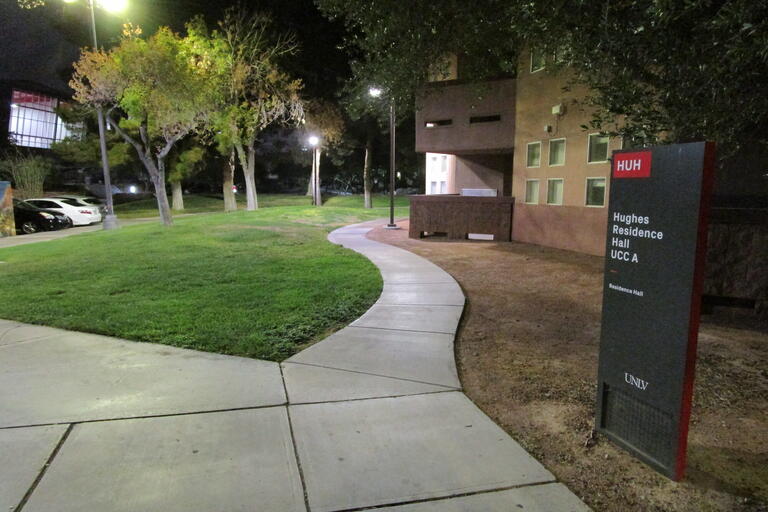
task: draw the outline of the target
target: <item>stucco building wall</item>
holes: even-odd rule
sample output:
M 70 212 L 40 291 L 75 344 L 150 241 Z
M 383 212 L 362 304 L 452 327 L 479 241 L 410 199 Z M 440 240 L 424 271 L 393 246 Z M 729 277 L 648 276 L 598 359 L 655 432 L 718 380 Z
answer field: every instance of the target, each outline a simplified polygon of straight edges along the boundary
M 518 241 L 567 249 L 604 256 L 610 166 L 608 162 L 588 163 L 589 135 L 598 131 L 584 131 L 582 125 L 588 124 L 591 114 L 580 102 L 587 96 L 587 90 L 581 87 L 572 87 L 564 91 L 569 79 L 567 72 L 554 72 L 546 68 L 532 73 L 530 52 L 522 52 L 518 65 L 516 101 L 516 117 L 514 139 L 515 155 L 513 167 L 512 194 L 516 199 L 513 226 L 513 238 Z M 605 201 L 603 206 L 586 206 L 587 178 L 605 178 Z M 565 158 L 563 165 L 549 165 L 550 141 L 565 138 Z M 547 204 L 547 187 L 549 179 L 563 179 L 562 205 Z M 526 181 L 530 179 L 539 179 L 539 192 L 536 204 L 525 204 Z M 527 166 L 527 146 L 535 142 L 541 142 L 539 167 Z M 621 147 L 621 140 L 609 140 L 608 154 Z M 562 105 L 562 114 L 552 114 L 553 107 Z

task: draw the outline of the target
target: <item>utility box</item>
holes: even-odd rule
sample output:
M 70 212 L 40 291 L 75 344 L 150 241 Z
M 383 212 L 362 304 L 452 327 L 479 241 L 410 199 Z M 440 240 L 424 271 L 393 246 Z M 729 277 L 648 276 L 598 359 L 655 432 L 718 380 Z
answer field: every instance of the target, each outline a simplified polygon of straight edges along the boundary
M 0 181 L 0 237 L 12 236 L 16 234 L 13 207 L 12 189 L 10 183 L 6 181 Z
M 606 250 L 596 418 L 597 430 L 660 472 L 676 481 L 682 479 L 685 467 L 688 427 L 692 396 L 706 244 L 708 207 L 712 185 L 715 148 L 713 143 L 692 143 L 613 152 Z

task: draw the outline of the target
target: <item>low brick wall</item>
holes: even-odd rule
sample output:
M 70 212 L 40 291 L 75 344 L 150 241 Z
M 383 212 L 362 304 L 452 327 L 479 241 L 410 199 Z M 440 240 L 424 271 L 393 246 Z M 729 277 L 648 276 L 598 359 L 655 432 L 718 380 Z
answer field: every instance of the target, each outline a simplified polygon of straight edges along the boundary
M 446 233 L 450 239 L 465 239 L 469 233 L 494 235 L 494 241 L 510 241 L 514 201 L 513 197 L 487 197 L 448 195 L 411 195 L 409 238 L 421 238 L 426 233 Z

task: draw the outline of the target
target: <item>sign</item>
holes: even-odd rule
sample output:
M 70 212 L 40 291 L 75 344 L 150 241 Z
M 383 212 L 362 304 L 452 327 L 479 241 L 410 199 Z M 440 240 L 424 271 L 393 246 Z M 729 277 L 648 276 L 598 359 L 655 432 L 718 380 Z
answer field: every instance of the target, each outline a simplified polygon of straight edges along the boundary
M 708 205 L 712 182 L 715 147 L 713 143 L 692 143 L 655 147 L 642 150 L 622 150 L 613 153 L 607 233 L 596 420 L 597 430 L 660 472 L 675 480 L 681 479 L 684 473 L 698 331 L 706 240 Z

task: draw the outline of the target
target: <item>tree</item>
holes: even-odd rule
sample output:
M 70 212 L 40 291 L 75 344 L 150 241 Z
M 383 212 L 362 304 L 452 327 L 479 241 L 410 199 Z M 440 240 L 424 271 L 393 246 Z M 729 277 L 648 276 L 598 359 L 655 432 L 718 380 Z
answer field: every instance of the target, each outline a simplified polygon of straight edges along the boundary
M 75 72 L 70 83 L 76 101 L 92 107 L 101 106 L 111 127 L 133 148 L 149 175 L 154 187 L 161 219 L 164 225 L 172 225 L 172 219 L 165 186 L 166 159 L 176 143 L 187 135 L 196 131 L 217 106 L 216 89 L 210 85 L 215 69 L 210 56 L 198 51 L 190 42 L 163 26 L 151 37 L 142 40 L 135 31 L 126 31 L 119 45 L 108 51 L 84 49 L 79 60 L 74 64 Z
M 313 135 L 319 137 L 319 144 L 313 153 L 313 161 L 312 170 L 309 181 L 307 195 L 313 197 L 313 204 L 322 205 L 322 198 L 320 192 L 320 175 L 319 171 L 321 151 L 339 143 L 344 133 L 344 120 L 340 109 L 334 104 L 326 100 L 317 99 L 309 101 L 306 108 L 305 129 L 308 135 Z
M 316 0 L 319 7 L 331 18 L 343 17 L 350 33 L 347 43 L 363 55 L 354 65 L 356 81 L 377 80 L 394 93 L 399 102 L 411 99 L 425 82 L 431 69 L 447 51 L 458 54 L 466 76 L 480 80 L 502 72 L 515 73 L 518 48 L 536 47 L 557 55 L 562 67 L 570 69 L 573 83 L 586 85 L 594 92 L 584 101 L 595 108 L 591 125 L 612 134 L 642 141 L 661 139 L 672 142 L 708 139 L 717 141 L 728 153 L 746 145 L 768 145 L 768 21 L 768 2 L 693 0 L 686 2 L 661 2 L 646 0 L 587 2 L 580 0 L 552 0 L 532 2 L 505 2 L 501 0 L 479 0 L 469 3 L 456 0 L 397 2 L 358 0 Z
M 224 103 L 215 120 L 215 130 L 221 133 L 220 140 L 226 140 L 234 149 L 244 173 L 246 188 L 246 208 L 252 210 L 258 208 L 255 177 L 256 146 L 260 133 L 268 127 L 277 124 L 295 124 L 303 120 L 303 106 L 299 96 L 301 82 L 292 78 L 283 72 L 279 64 L 280 59 L 296 51 L 296 46 L 292 39 L 284 36 L 273 36 L 270 19 L 261 15 L 249 15 L 237 8 L 228 8 L 220 25 L 220 31 L 213 33 L 213 46 L 223 52 L 219 62 L 222 66 L 218 76 L 223 79 L 221 86 Z
M 12 181 L 16 189 L 18 198 L 31 198 L 43 196 L 43 186 L 46 178 L 51 172 L 53 168 L 52 162 L 48 159 L 38 155 L 27 155 L 18 150 L 9 151 L 0 162 L 0 173 L 8 176 Z

